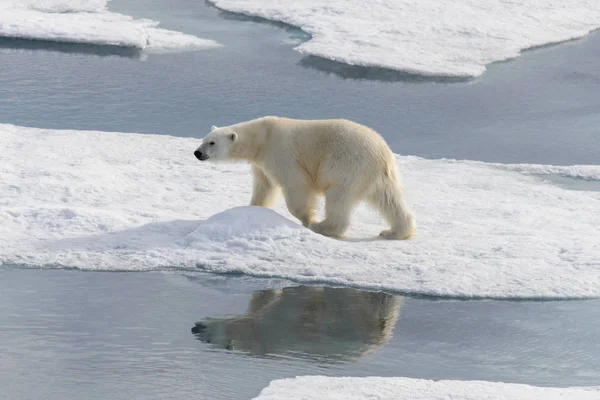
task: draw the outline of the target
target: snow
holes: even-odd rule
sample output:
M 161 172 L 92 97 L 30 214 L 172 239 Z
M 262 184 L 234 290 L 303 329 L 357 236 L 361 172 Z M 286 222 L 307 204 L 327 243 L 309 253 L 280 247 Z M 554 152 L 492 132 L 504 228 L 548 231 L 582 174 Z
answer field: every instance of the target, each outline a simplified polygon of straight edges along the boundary
M 600 2 L 593 0 L 404 0 L 330 0 L 326 2 L 318 0 L 209 0 L 217 7 L 229 11 L 281 22 L 299 27 L 313 36 L 310 40 L 296 47 L 299 52 L 354 65 L 383 67 L 427 76 L 477 77 L 485 72 L 487 64 L 517 57 L 523 49 L 580 38 L 600 27 Z
M 206 49 L 220 46 L 217 42 L 178 32 L 156 27 L 160 22 L 144 19 L 138 19 L 106 10 L 107 0 L 0 0 L 0 37 L 49 41 L 118 46 L 139 48 L 148 53 L 155 53 Z
M 512 399 L 525 400 L 556 400 L 561 399 L 600 400 L 600 387 L 571 387 L 567 388 L 539 387 L 522 384 L 514 384 L 498 382 L 443 380 L 438 381 L 395 377 L 336 377 L 314 376 L 301 376 L 294 378 L 273 380 L 254 400 L 307 400 L 311 399 L 328 400 L 395 400 L 400 399 L 423 400 L 508 400 Z
M 201 139 L 142 134 L 38 129 L 0 124 L 0 252 L 0 265 L 42 268 L 73 267 L 85 270 L 145 271 L 150 270 L 187 270 L 286 278 L 302 283 L 318 283 L 392 292 L 472 298 L 587 298 L 600 296 L 600 191 L 573 190 L 554 184 L 539 173 L 562 173 L 593 180 L 600 176 L 600 166 L 579 166 L 507 165 L 455 160 L 430 160 L 412 156 L 398 156 L 398 163 L 417 221 L 417 237 L 408 241 L 389 241 L 378 238 L 378 233 L 387 227 L 379 216 L 362 204 L 356 211 L 347 239 L 338 240 L 321 236 L 301 226 L 288 212 L 282 200 L 275 210 L 247 206 L 251 193 L 251 176 L 247 164 L 203 164 L 192 156 Z

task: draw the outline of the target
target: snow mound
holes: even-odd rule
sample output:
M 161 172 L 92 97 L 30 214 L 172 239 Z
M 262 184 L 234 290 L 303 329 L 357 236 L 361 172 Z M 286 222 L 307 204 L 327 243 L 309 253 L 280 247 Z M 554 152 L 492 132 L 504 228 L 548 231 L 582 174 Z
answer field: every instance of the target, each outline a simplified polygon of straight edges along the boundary
M 317 0 L 209 0 L 216 6 L 224 10 L 281 22 L 299 27 L 313 36 L 310 40 L 296 47 L 296 51 L 354 65 L 381 67 L 429 76 L 476 77 L 484 74 L 487 64 L 519 56 L 523 49 L 580 38 L 600 27 L 600 2 L 592 0 L 574 0 L 568 1 L 546 0 L 533 1 L 521 0 L 459 0 L 455 1 L 421 0 L 332 0 L 325 2 Z
M 498 382 L 476 381 L 461 381 L 445 380 L 437 381 L 396 377 L 336 377 L 314 376 L 302 376 L 294 378 L 274 380 L 254 400 L 307 400 L 311 399 L 328 400 L 340 399 L 355 400 L 395 400 L 400 399 L 423 400 L 479 400 L 483 399 L 490 400 L 560 400 L 564 399 L 595 400 L 600 399 L 600 387 L 581 387 L 565 388 L 539 387 L 522 384 L 514 384 Z
M 252 255 L 253 250 L 259 249 L 265 253 L 265 260 L 267 254 L 279 251 L 285 254 L 286 250 L 284 245 L 291 242 L 300 242 L 312 239 L 320 239 L 311 231 L 277 213 L 273 210 L 260 207 L 246 206 L 236 207 L 216 214 L 203 221 L 199 222 L 197 227 L 183 239 L 186 247 L 195 249 L 212 251 L 216 254 L 221 253 L 223 249 L 238 249 L 242 258 L 245 251 Z
M 219 43 L 179 32 L 158 28 L 159 22 L 145 19 L 135 19 L 129 16 L 111 12 L 106 9 L 107 0 L 0 0 L 0 37 L 23 39 L 129 47 L 139 48 L 149 52 L 156 53 L 189 50 L 198 50 L 219 47 Z
M 408 241 L 386 241 L 377 236 L 387 226 L 378 215 L 362 204 L 355 212 L 347 239 L 338 240 L 321 236 L 301 226 L 288 212 L 283 201 L 274 210 L 248 206 L 252 188 L 249 166 L 242 164 L 211 164 L 198 162 L 192 154 L 199 140 L 158 135 L 36 129 L 0 124 L 0 244 L 0 264 L 30 267 L 73 267 L 85 270 L 107 270 L 130 271 L 182 269 L 290 279 L 300 283 L 317 283 L 393 292 L 473 298 L 588 298 L 600 296 L 600 192 L 564 188 L 536 175 L 541 171 L 560 173 L 582 171 L 588 180 L 600 175 L 600 166 L 557 167 L 521 164 L 517 166 L 453 160 L 430 160 L 409 156 L 397 156 L 407 193 L 417 217 L 417 237 Z
M 202 230 L 199 234 L 206 234 L 210 232 L 209 236 L 215 235 L 224 238 L 234 236 L 244 236 L 262 234 L 267 233 L 271 234 L 276 231 L 287 232 L 292 233 L 302 227 L 270 209 L 260 207 L 248 206 L 246 207 L 238 207 L 213 215 L 203 222 L 201 226 Z

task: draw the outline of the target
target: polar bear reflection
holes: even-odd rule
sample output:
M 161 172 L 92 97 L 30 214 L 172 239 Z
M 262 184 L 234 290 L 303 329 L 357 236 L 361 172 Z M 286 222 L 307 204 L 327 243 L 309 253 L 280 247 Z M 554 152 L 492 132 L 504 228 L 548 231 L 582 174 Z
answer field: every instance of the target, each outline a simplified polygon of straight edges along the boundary
M 255 356 L 268 356 L 281 355 L 335 362 L 351 361 L 376 352 L 391 339 L 392 331 L 398 319 L 403 298 L 386 294 L 339 288 L 301 286 L 254 292 L 250 300 L 247 314 L 226 318 L 208 318 L 196 323 L 192 330 L 200 340 L 218 348 L 237 350 Z

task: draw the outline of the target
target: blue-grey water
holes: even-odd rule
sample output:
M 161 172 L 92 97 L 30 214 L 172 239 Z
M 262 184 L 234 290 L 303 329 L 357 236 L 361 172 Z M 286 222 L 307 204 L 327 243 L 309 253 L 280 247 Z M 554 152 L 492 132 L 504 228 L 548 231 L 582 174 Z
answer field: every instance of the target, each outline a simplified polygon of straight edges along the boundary
M 250 399 L 273 379 L 312 374 L 335 376 L 400 376 L 435 379 L 478 379 L 555 386 L 591 385 L 600 382 L 600 301 L 532 302 L 469 301 L 417 299 L 339 288 L 303 287 L 287 281 L 217 276 L 207 274 L 119 273 L 13 269 L 0 271 L 0 399 L 27 399 Z
M 225 276 L 160 273 L 97 273 L 60 270 L 25 270 L 0 265 L 0 399 L 251 399 L 273 379 L 308 374 L 367 376 L 372 375 L 440 379 L 477 379 L 554 386 L 598 385 L 600 381 L 600 302 L 596 300 L 536 302 L 464 301 L 402 297 L 340 288 L 302 287 L 287 281 Z M 222 125 L 269 114 L 302 118 L 349 118 L 369 125 L 381 132 L 395 152 L 433 158 L 459 158 L 498 162 L 524 162 L 554 164 L 598 164 L 600 151 L 600 54 L 600 36 L 530 51 L 515 60 L 493 64 L 482 78 L 466 81 L 433 80 L 384 70 L 357 68 L 302 55 L 292 50 L 293 42 L 307 39 L 300 30 L 221 12 L 198 0 L 111 0 L 112 10 L 162 21 L 162 26 L 222 42 L 224 48 L 188 53 L 144 56 L 126 49 L 0 39 L 0 123 L 59 129 L 88 129 L 201 137 L 211 125 Z M 582 190 L 599 190 L 596 183 L 560 178 L 559 184 Z

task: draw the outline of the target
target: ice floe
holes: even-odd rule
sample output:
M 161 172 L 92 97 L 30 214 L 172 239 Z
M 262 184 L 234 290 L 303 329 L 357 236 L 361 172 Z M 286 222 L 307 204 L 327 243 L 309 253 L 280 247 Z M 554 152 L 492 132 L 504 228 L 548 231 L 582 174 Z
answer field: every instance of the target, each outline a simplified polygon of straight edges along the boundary
M 213 5 L 225 10 L 298 26 L 313 37 L 295 48 L 298 52 L 355 65 L 382 67 L 422 75 L 460 77 L 476 77 L 484 73 L 487 64 L 516 57 L 525 49 L 582 37 L 600 27 L 600 2 L 593 0 L 572 0 L 568 1 L 546 0 L 531 1 L 523 0 L 425 0 L 331 0 L 326 2 L 317 0 L 209 0 Z
M 117 13 L 111 12 L 107 9 L 107 0 L 0 0 L 0 37 L 97 45 L 106 45 L 138 48 L 152 53 L 207 49 L 221 46 L 217 42 L 170 30 L 158 28 L 159 22 L 146 19 L 138 19 Z
M 275 210 L 247 206 L 251 192 L 251 176 L 247 164 L 200 164 L 193 155 L 200 139 L 145 134 L 35 129 L 0 123 L 0 264 L 30 267 L 75 267 L 80 269 L 132 271 L 185 269 L 224 273 L 241 273 L 259 277 L 282 277 L 305 283 L 320 283 L 375 290 L 441 296 L 509 298 L 583 298 L 600 297 L 600 191 L 568 190 L 538 176 L 538 172 L 583 174 L 589 179 L 600 177 L 600 166 L 557 167 L 521 164 L 516 166 L 468 161 L 430 160 L 412 156 L 396 157 L 417 221 L 417 237 L 408 241 L 381 241 L 377 235 L 385 226 L 382 219 L 363 204 L 355 212 L 348 237 L 342 241 L 321 236 L 299 225 L 281 202 Z
M 394 377 L 336 377 L 314 376 L 302 376 L 294 378 L 273 380 L 254 400 L 307 400 L 311 399 L 328 400 L 340 399 L 355 400 L 395 400 L 400 399 L 423 400 L 484 400 L 556 400 L 563 399 L 596 400 L 600 399 L 600 387 L 569 387 L 565 388 L 545 387 L 497 382 L 445 380 L 436 381 L 430 380 Z

